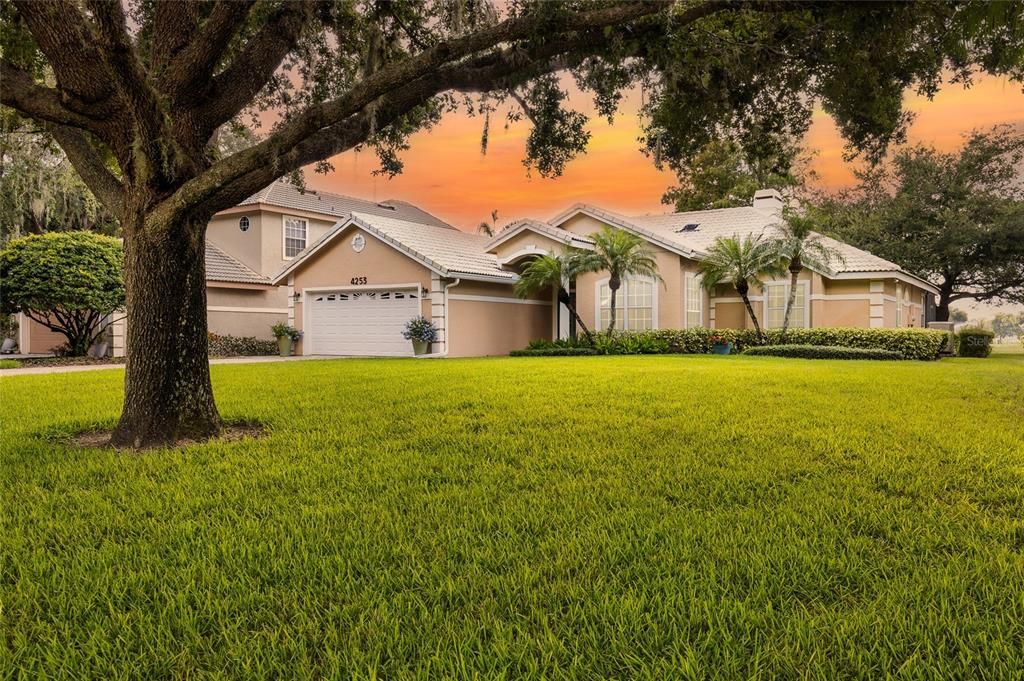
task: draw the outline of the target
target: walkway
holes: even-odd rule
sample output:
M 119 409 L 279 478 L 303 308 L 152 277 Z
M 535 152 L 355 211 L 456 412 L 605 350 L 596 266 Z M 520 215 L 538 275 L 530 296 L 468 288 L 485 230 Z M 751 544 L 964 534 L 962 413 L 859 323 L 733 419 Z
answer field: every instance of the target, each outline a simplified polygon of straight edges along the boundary
M 87 371 L 118 369 L 124 369 L 124 364 L 109 363 L 111 364 L 99 364 L 27 367 L 15 369 L 0 370 L 0 377 L 17 375 L 69 373 Z M 242 364 L 315 360 L 344 359 L 338 356 L 308 355 L 310 356 L 293 356 L 289 357 L 271 356 L 238 357 L 226 358 L 218 358 L 209 360 L 211 365 L 226 364 Z

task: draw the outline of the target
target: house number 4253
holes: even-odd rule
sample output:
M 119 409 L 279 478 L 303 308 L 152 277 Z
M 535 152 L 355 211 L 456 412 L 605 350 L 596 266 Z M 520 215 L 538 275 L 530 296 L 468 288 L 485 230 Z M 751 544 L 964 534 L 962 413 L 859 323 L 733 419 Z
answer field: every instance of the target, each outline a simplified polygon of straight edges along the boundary
M 352 277 L 350 281 L 350 285 L 363 285 L 367 284 L 367 277 Z

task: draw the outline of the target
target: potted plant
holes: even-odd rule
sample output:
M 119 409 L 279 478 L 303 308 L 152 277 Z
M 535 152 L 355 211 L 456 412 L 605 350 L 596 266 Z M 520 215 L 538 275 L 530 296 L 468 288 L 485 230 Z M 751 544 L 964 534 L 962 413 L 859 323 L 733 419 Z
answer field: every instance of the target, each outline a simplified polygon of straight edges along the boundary
M 283 358 L 291 355 L 293 343 L 299 340 L 301 336 L 301 332 L 289 325 L 282 323 L 272 325 L 272 332 L 277 340 L 280 354 Z
M 423 355 L 428 353 L 430 343 L 435 342 L 437 338 L 438 329 L 430 320 L 421 315 L 413 318 L 408 321 L 402 334 L 405 339 L 412 341 L 415 356 L 416 355 Z
M 711 351 L 713 354 L 726 355 L 731 354 L 734 346 L 732 341 L 723 336 L 717 335 L 712 335 L 709 340 L 711 344 Z

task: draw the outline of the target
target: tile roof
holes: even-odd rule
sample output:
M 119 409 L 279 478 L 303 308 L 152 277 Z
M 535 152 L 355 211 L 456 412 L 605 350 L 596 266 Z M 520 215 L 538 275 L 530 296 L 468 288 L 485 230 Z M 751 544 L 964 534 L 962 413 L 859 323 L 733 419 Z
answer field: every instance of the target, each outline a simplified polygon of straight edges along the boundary
M 446 276 L 456 276 L 465 275 L 470 278 L 515 282 L 519 275 L 501 268 L 495 255 L 485 252 L 489 237 L 440 226 L 411 222 L 389 217 L 356 212 L 347 220 L 340 221 L 277 274 L 273 278 L 275 283 L 281 281 L 287 273 L 294 270 L 305 260 L 350 225 L 355 224 L 407 254 L 414 259 Z
M 761 234 L 769 237 L 774 234 L 781 217 L 777 212 L 749 207 L 732 208 L 653 215 L 632 216 L 624 219 L 701 254 L 706 253 L 717 238 Z M 841 241 L 822 235 L 826 244 L 839 252 L 843 257 L 843 261 L 835 260 L 829 264 L 832 272 L 904 271 L 898 265 Z M 685 225 L 698 225 L 692 231 L 684 229 Z
M 213 281 L 259 284 L 271 284 L 270 279 L 256 272 L 208 241 L 206 241 L 206 280 Z
M 527 229 L 547 236 L 562 243 L 573 246 L 586 248 L 593 245 L 593 241 L 587 237 L 579 235 L 544 222 L 532 219 L 520 219 L 509 224 L 497 234 L 490 238 L 485 247 L 490 250 L 514 235 Z
M 302 190 L 287 181 L 277 181 L 238 204 L 240 206 L 262 203 L 279 207 L 315 212 L 338 217 L 345 217 L 355 212 L 394 218 L 451 229 L 455 228 L 423 210 L 406 202 L 395 200 L 377 202 L 311 189 Z

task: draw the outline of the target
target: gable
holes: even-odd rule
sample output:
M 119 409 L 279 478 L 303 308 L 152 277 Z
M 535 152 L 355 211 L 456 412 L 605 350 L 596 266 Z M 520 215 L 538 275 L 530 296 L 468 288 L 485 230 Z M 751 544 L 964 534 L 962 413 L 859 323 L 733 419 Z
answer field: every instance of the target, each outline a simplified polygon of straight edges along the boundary
M 290 273 L 297 288 L 358 285 L 374 285 L 419 283 L 429 289 L 431 274 L 430 269 L 386 243 L 370 232 L 354 224 L 350 223 L 328 242 L 305 258 Z M 354 246 L 358 236 L 362 241 L 361 250 L 357 251 Z

